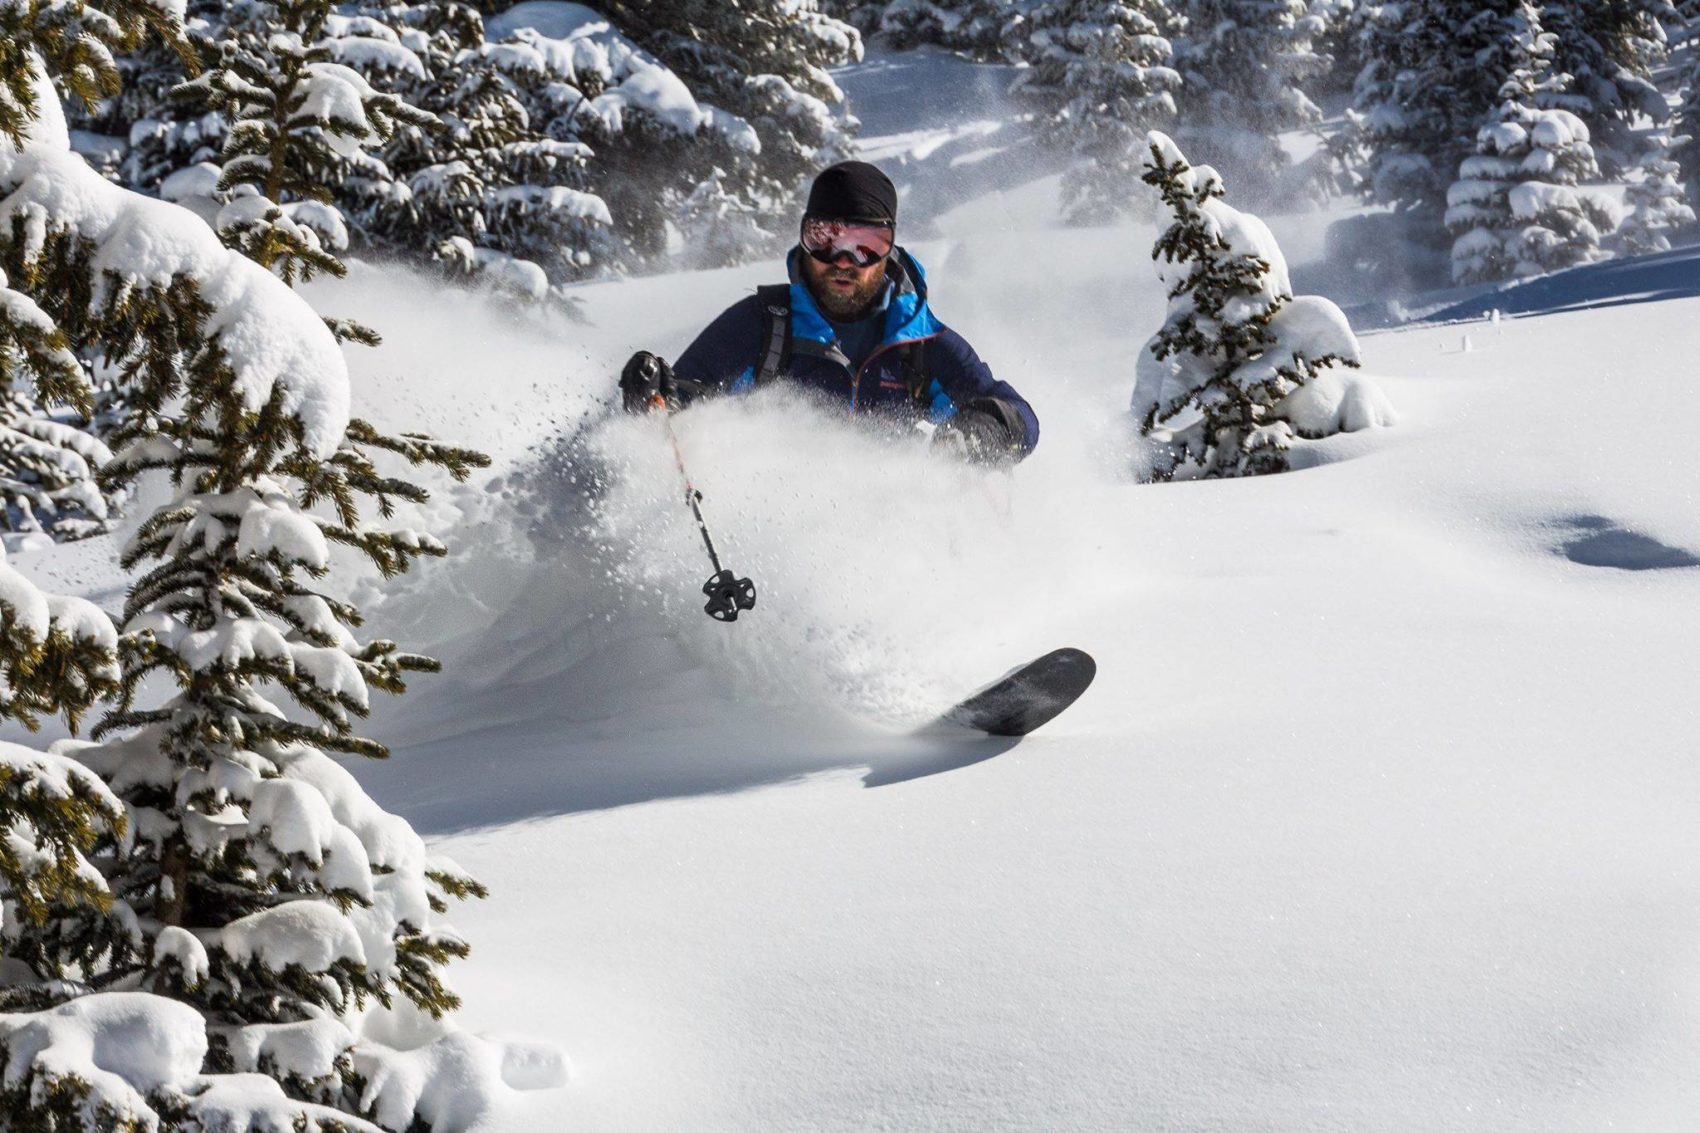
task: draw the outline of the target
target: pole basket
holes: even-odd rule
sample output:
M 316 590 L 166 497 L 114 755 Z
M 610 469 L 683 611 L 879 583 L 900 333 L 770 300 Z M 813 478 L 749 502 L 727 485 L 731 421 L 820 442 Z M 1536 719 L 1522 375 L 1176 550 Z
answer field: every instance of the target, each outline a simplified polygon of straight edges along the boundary
M 747 578 L 735 578 L 729 570 L 720 570 L 703 585 L 702 592 L 708 598 L 703 610 L 711 617 L 722 622 L 731 622 L 736 620 L 740 612 L 754 609 L 756 602 L 756 592 L 752 581 Z

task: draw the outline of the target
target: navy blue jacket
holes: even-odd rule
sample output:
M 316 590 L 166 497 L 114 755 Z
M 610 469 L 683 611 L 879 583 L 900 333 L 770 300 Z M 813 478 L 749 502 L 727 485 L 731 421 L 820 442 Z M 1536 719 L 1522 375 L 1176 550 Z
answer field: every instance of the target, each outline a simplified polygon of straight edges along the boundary
M 927 417 L 939 424 L 966 407 L 989 412 L 1009 428 L 1024 457 L 1038 443 L 1039 425 L 1031 406 L 1009 384 L 996 380 L 989 369 L 962 337 L 937 320 L 928 306 L 924 269 L 907 251 L 898 248 L 887 263 L 887 277 L 891 281 L 882 340 L 859 368 L 840 351 L 837 335 L 799 275 L 796 248 L 789 257 L 792 348 L 784 378 L 848 406 L 851 413 L 880 412 L 913 417 L 920 413 L 902 368 L 902 344 L 924 341 Z M 698 390 L 708 393 L 743 392 L 754 387 L 769 317 L 758 296 L 751 295 L 724 311 L 691 344 L 672 367 L 686 397 Z

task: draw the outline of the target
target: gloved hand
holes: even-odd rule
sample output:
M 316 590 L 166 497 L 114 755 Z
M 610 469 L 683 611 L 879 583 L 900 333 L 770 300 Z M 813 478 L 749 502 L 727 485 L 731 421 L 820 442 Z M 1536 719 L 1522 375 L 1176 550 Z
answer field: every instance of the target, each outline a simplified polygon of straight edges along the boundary
M 989 412 L 972 408 L 963 408 L 940 424 L 934 433 L 933 445 L 968 463 L 991 466 L 999 466 L 1012 463 L 1017 459 L 1017 447 L 1014 439 L 1002 421 Z
M 624 410 L 629 413 L 642 413 L 658 407 L 657 398 L 666 408 L 676 407 L 678 395 L 677 385 L 671 368 L 665 359 L 646 351 L 639 351 L 633 355 L 623 368 L 619 382 Z

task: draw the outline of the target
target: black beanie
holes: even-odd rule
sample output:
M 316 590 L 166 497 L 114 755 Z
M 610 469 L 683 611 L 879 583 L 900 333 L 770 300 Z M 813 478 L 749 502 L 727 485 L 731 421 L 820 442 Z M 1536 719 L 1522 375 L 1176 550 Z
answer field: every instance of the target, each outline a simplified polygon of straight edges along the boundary
M 891 180 L 873 164 L 857 161 L 846 161 L 823 170 L 813 182 L 806 207 L 807 214 L 852 220 L 886 221 L 895 224 L 897 207 L 897 193 Z

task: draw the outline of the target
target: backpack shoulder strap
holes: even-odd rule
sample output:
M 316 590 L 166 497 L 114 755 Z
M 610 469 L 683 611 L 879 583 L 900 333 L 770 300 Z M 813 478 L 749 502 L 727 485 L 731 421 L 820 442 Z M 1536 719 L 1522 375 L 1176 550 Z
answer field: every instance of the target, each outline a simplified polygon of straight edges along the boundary
M 916 407 L 924 414 L 931 408 L 927 395 L 930 383 L 926 362 L 926 339 L 906 344 L 902 349 L 902 371 L 909 394 Z
M 758 286 L 757 294 L 765 319 L 761 358 L 755 377 L 756 387 L 765 386 L 779 376 L 789 363 L 792 351 L 790 288 L 788 284 Z

